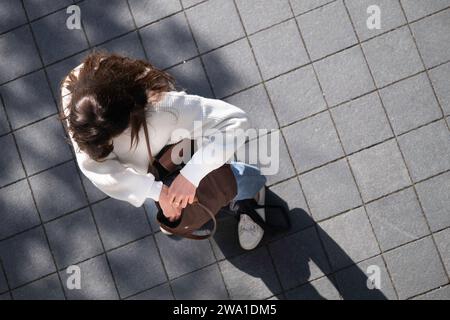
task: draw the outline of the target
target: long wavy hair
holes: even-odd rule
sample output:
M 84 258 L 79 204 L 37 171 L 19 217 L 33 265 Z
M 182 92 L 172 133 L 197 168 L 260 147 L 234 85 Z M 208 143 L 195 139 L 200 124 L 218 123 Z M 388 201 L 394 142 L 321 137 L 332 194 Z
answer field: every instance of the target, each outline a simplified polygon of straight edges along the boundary
M 114 150 L 112 139 L 131 127 L 131 135 L 130 148 L 139 142 L 139 132 L 147 116 L 147 111 L 151 104 L 159 101 L 164 93 L 175 89 L 175 79 L 165 71 L 159 70 L 150 63 L 104 52 L 94 52 L 87 56 L 84 60 L 78 76 L 70 73 L 64 84 L 71 93 L 71 97 L 66 110 L 61 110 L 60 118 L 63 122 L 68 133 L 78 145 L 81 150 L 85 152 L 94 160 L 100 161 L 109 155 Z

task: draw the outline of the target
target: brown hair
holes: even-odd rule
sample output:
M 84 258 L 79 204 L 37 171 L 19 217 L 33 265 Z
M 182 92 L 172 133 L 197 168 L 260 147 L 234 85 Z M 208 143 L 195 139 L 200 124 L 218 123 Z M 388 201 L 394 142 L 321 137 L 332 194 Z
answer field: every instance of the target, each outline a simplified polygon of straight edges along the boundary
M 69 133 L 76 142 L 81 150 L 85 152 L 93 159 L 99 161 L 107 156 L 113 149 L 112 138 L 120 134 L 130 126 L 131 130 L 130 148 L 139 142 L 139 131 L 144 122 L 147 115 L 147 107 L 161 99 L 162 93 L 173 90 L 175 81 L 173 77 L 167 73 L 157 69 L 150 63 L 104 52 L 94 52 L 86 57 L 77 77 L 72 73 L 69 74 L 67 80 L 64 84 L 71 93 L 71 98 L 66 111 L 62 110 L 60 117 Z

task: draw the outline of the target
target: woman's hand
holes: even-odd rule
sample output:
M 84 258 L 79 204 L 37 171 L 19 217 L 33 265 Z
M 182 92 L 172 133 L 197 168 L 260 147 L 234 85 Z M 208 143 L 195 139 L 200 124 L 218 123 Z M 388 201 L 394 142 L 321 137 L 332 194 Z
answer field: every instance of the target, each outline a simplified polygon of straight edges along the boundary
M 181 174 L 179 174 L 172 183 L 169 188 L 168 195 L 170 201 L 174 207 L 179 208 L 185 208 L 188 204 L 192 204 L 194 201 L 196 190 L 196 186 L 195 186 Z
M 172 204 L 172 203 L 169 198 L 169 191 L 168 193 L 169 188 L 165 185 L 163 185 L 160 195 L 159 200 L 159 205 L 160 205 L 164 215 L 170 220 L 168 221 L 175 221 L 180 218 L 181 214 L 181 208 L 175 207 Z

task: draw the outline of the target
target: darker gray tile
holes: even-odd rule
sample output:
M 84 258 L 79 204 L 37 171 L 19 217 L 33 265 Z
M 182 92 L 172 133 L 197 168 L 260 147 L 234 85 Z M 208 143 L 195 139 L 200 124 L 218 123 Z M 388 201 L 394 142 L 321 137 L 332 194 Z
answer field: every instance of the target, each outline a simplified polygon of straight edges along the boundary
M 132 13 L 135 19 L 136 23 L 138 27 L 155 21 L 170 15 L 182 9 L 179 0 L 131 0 L 129 2 Z
M 8 286 L 7 281 L 5 277 L 4 271 L 1 264 L 0 265 L 0 293 L 4 293 L 4 292 L 8 291 Z
M 436 231 L 450 226 L 450 216 L 448 213 L 448 208 L 450 208 L 450 173 L 447 172 L 431 179 L 420 183 L 416 185 L 417 193 L 418 191 L 419 198 L 432 231 Z
M 407 26 L 401 28 L 380 36 L 362 44 L 363 49 L 377 86 L 381 87 L 393 82 L 411 75 L 423 70 L 423 66 L 411 35 Z
M 391 249 L 429 234 L 427 224 L 415 194 L 412 188 L 407 189 L 378 200 L 367 205 L 366 208 L 373 227 L 381 248 L 384 251 Z
M 155 236 L 164 263 L 169 277 L 171 279 L 175 278 L 215 262 L 215 260 L 209 241 L 192 241 L 188 239 L 175 237 L 169 237 L 161 233 L 157 233 Z
M 2 222 L 0 225 L 0 238 L 4 238 L 32 227 L 38 225 L 40 222 L 32 197 L 28 184 L 26 179 L 8 186 L 0 189 L 0 211 L 2 214 Z
M 436 243 L 438 249 L 443 260 L 447 273 L 450 273 L 450 229 L 448 228 L 438 233 L 435 233 L 434 236 Z
M 109 197 L 98 188 L 82 173 L 80 173 L 81 177 L 82 177 L 82 181 L 84 188 L 86 191 L 87 196 L 90 203 L 96 202 L 103 199 Z
M 427 2 L 419 0 L 401 0 L 401 4 L 402 4 L 405 11 L 407 17 L 409 21 L 412 21 L 423 17 L 450 6 L 450 1 L 446 0 L 434 1 Z
M 343 146 L 347 154 L 352 153 L 387 139 L 393 136 L 388 120 L 385 114 L 378 96 L 375 92 L 349 102 L 331 110 L 333 118 L 340 136 Z
M 246 254 L 227 260 L 220 262 L 219 266 L 223 275 L 225 283 L 230 295 L 231 299 L 241 300 L 246 299 L 265 299 L 281 292 L 281 288 L 272 263 L 266 247 L 260 247 L 260 248 Z
M 66 295 L 69 300 L 114 300 L 119 298 L 107 260 L 103 254 L 102 256 L 95 257 L 77 265 L 80 269 L 81 277 L 81 289 L 68 289 L 66 285 L 68 280 L 68 277 L 74 273 L 69 270 L 64 270 L 60 272 L 60 274 Z
M 83 13 L 83 26 L 86 32 L 87 37 L 91 45 L 97 44 L 132 30 L 134 26 L 133 20 L 127 4 L 125 1 L 117 0 L 85 0 L 80 5 L 81 12 Z
M 398 141 L 405 158 L 406 163 L 410 171 L 413 180 L 418 181 L 426 178 L 446 170 L 450 169 L 450 134 L 443 120 L 441 120 L 399 137 Z
M 346 0 L 345 3 L 347 7 L 359 38 L 362 41 L 388 31 L 406 23 L 406 21 L 400 5 L 398 1 L 384 0 L 379 0 L 375 3 L 370 0 Z M 370 6 L 375 4 L 380 8 L 381 16 L 381 24 L 380 29 L 369 29 L 367 26 L 368 17 L 372 16 L 373 12 L 369 13 L 367 11 Z
M 318 61 L 315 65 L 321 85 L 323 89 L 325 97 L 331 107 L 364 94 L 374 89 L 374 85 L 367 66 L 361 51 L 360 47 L 354 47 L 331 56 L 325 59 Z
M 81 261 L 85 260 L 101 253 L 103 249 L 93 220 L 90 212 L 87 208 L 51 222 L 45 225 L 50 245 L 58 267 L 60 269 Z
M 112 251 L 108 253 L 109 259 L 121 298 L 124 298 L 128 296 L 152 287 L 167 281 L 163 268 L 155 243 L 151 237 L 148 237 Z
M 195 58 L 184 63 L 178 65 L 168 70 L 168 73 L 175 77 L 176 81 L 176 85 L 182 90 L 186 91 L 187 93 L 209 98 L 214 98 L 210 87 L 203 67 L 201 63 L 199 58 Z
M 245 34 L 242 26 L 240 22 L 239 17 L 233 2 L 225 0 L 214 0 L 210 1 L 207 1 L 186 11 L 187 16 L 195 38 L 201 53 L 218 47 L 244 36 Z
M 1 97 L 0 100 L 0 135 L 3 135 L 9 132 L 10 132 L 11 129 L 5 111 L 2 101 Z
M 293 10 L 296 15 L 312 10 L 332 1 L 333 3 L 333 0 L 290 0 Z
M 271 80 L 265 83 L 281 126 L 283 126 L 298 120 L 302 119 L 325 109 L 326 105 L 321 90 L 311 66 L 306 66 Z
M 78 209 L 83 206 L 87 205 L 86 198 L 81 185 L 77 171 L 76 171 L 74 162 L 70 162 L 51 169 L 30 178 L 30 182 L 36 201 L 38 208 L 43 220 L 46 221 L 53 219 L 66 213 Z
M 11 289 L 39 278 L 56 271 L 48 245 L 42 228 L 40 227 L 25 232 L 1 242 L 0 245 L 0 255 Z
M 446 286 L 440 287 L 435 290 L 432 291 L 420 296 L 414 298 L 414 300 L 450 300 L 450 284 Z
M 12 300 L 11 296 L 9 292 L 2 294 L 0 294 L 0 301 L 3 301 Z
M 65 10 L 62 10 L 36 21 L 31 24 L 42 57 L 45 64 L 49 64 L 85 49 L 89 46 L 82 30 L 75 29 L 71 30 L 66 27 L 66 20 L 68 16 Z M 82 10 L 83 13 L 89 14 L 88 10 Z M 83 24 L 85 20 L 83 16 Z
M 287 141 L 288 147 L 291 152 L 296 168 L 300 171 L 305 171 L 324 164 L 328 162 L 336 159 L 344 155 L 330 117 L 328 113 L 325 112 L 307 119 L 283 129 Z M 308 137 L 308 139 L 299 139 L 299 137 Z
M 342 268 L 376 255 L 380 253 L 377 243 L 369 222 L 363 208 L 361 207 L 320 223 L 319 235 L 323 242 L 331 263 L 333 270 Z
M 360 196 L 346 160 L 340 160 L 312 171 L 300 176 L 300 180 L 310 207 L 312 215 L 316 221 L 319 221 L 362 204 Z
M 388 115 L 394 130 L 397 135 L 442 117 L 442 115 L 427 76 L 424 72 L 421 74 L 394 84 L 385 88 L 380 91 L 381 96 Z
M 0 39 L 0 55 L 2 58 L 0 61 L 0 83 L 6 82 L 25 74 L 36 70 L 42 67 L 30 30 L 29 26 L 26 25 L 1 36 Z M 9 2 L 13 1 L 17 4 L 17 1 L 11 0 Z M 20 52 L 23 54 L 16 54 Z M 1 22 L 4 19 L 0 19 Z
M 236 3 L 240 14 L 247 32 L 250 34 L 262 29 L 265 28 L 292 17 L 292 15 L 289 4 L 290 3 L 286 0 L 277 1 L 267 0 L 249 1 L 243 0 L 238 0 Z
M 129 298 L 127 299 L 132 300 L 173 300 L 174 298 L 171 291 L 170 287 L 168 283 L 166 283 L 156 287 L 143 292 Z
M 11 292 L 15 300 L 63 300 L 65 299 L 62 287 L 59 279 L 56 273 L 49 276 L 27 285 L 19 288 Z
M 315 60 L 338 51 L 355 44 L 357 40 L 347 13 L 342 0 L 339 0 L 298 17 L 299 26 L 306 44 L 307 48 L 312 60 Z
M 413 242 L 389 252 L 384 255 L 386 260 L 387 266 L 390 271 L 394 284 L 400 299 L 405 299 L 419 294 L 447 283 L 448 279 L 445 274 L 444 269 L 438 255 L 438 253 L 430 237 Z
M 226 289 L 217 264 L 215 264 L 194 272 L 177 279 L 172 282 L 173 291 L 176 299 L 183 300 L 223 300 L 228 299 L 228 294 Z
M 445 115 L 450 115 L 450 62 L 429 71 L 429 74 L 434 88 L 437 96 L 439 100 Z
M 152 229 L 154 233 L 155 233 L 160 230 L 160 227 L 158 222 L 157 221 L 156 217 L 158 210 L 156 206 L 155 201 L 149 198 L 144 202 L 143 206 L 149 221 L 151 229 Z
M 63 8 L 66 8 L 73 4 L 73 0 L 24 0 L 23 3 L 27 12 L 29 18 L 32 20 L 48 14 Z
M 146 52 L 151 63 L 160 68 L 166 68 L 195 56 L 197 53 L 196 47 L 188 27 L 186 19 L 183 13 L 180 13 L 148 26 L 140 30 L 141 35 Z
M 99 47 L 100 49 L 104 49 L 109 52 L 136 59 L 146 60 L 144 50 L 139 39 L 137 32 L 133 32 L 108 42 L 104 44 Z
M 12 135 L 9 134 L 0 138 L 0 150 L 2 150 L 3 155 L 0 159 L 0 187 L 10 183 L 14 181 L 25 177 L 25 175 L 21 161 Z
M 249 46 L 247 40 L 243 39 L 207 54 L 203 58 L 205 65 L 206 71 L 211 81 L 216 97 L 220 98 L 253 85 L 261 81 L 256 64 L 254 60 Z
M 97 225 L 106 250 L 114 248 L 152 233 L 147 222 L 143 208 L 137 208 L 126 202 L 110 198 L 96 204 L 92 207 Z
M 270 252 L 273 259 L 283 288 L 286 290 L 311 281 L 320 277 L 330 272 L 330 267 L 315 228 L 310 228 L 301 231 L 270 244 Z
M 27 22 L 26 15 L 21 2 L 16 0 L 3 0 L 0 4 L 0 33 L 6 32 L 6 31 L 18 26 Z
M 1 87 L 0 86 L 0 91 L 3 97 L 6 111 L 10 122 L 13 129 L 20 127 L 41 119 L 57 112 L 50 88 L 49 87 L 47 80 L 43 71 L 39 71 L 30 75 L 20 78 Z
M 241 248 L 239 243 L 238 236 L 238 220 L 233 216 L 220 217 L 220 220 L 218 220 L 218 225 L 217 230 L 211 242 L 217 260 L 222 260 L 227 259 L 242 254 L 246 251 Z
M 26 169 L 28 174 L 33 174 L 48 168 L 69 160 L 73 157 L 66 139 L 64 130 L 56 115 L 26 127 L 17 131 L 15 134 L 20 152 Z
M 328 277 L 324 277 L 319 279 L 315 280 L 300 287 L 287 292 L 285 294 L 288 300 L 341 300 L 340 294 Z
M 349 157 L 350 165 L 353 171 L 364 201 L 367 202 L 381 196 L 403 188 L 411 183 L 404 163 L 399 150 L 394 140 L 390 140 L 374 147 L 364 150 Z
M 264 79 L 268 79 L 305 64 L 309 61 L 295 22 L 290 20 L 253 35 L 249 38 L 257 60 L 261 72 Z
M 204 0 L 181 0 L 184 8 L 190 7 L 199 3 L 203 1 L 206 1 Z

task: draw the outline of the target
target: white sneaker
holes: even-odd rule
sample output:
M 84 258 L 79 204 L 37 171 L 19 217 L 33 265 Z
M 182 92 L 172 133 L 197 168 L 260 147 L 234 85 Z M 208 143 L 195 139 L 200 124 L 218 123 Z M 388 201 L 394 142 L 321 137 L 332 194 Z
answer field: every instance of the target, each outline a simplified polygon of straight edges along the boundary
M 254 222 L 252 218 L 246 214 L 241 214 L 238 226 L 238 232 L 239 242 L 242 248 L 246 250 L 252 250 L 257 247 L 262 239 L 264 234 L 264 230 L 255 222 Z M 259 195 L 257 203 L 260 205 L 264 205 L 265 201 L 265 187 L 263 187 L 259 193 Z M 265 222 L 265 210 L 262 208 L 258 209 L 255 210 L 261 217 Z
M 166 230 L 160 226 L 160 231 L 164 234 L 170 236 L 174 234 Z

